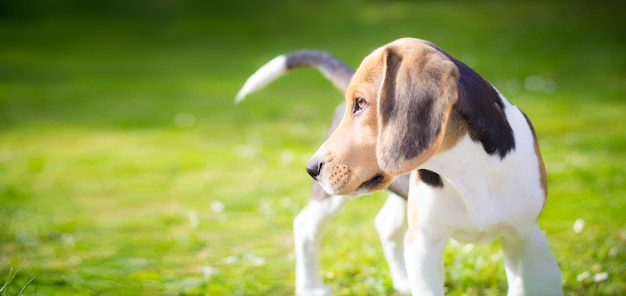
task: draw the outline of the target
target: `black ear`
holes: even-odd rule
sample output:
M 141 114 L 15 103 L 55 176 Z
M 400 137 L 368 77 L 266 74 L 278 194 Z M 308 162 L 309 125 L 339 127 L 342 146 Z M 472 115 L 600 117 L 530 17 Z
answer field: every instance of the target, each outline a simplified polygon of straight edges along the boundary
M 386 172 L 393 175 L 401 175 L 416 169 L 424 162 L 434 154 L 441 143 L 449 111 L 457 96 L 458 69 L 450 59 L 433 48 L 427 47 L 390 47 L 386 48 L 383 54 L 383 78 L 379 93 L 378 116 L 379 133 L 376 151 L 380 167 Z

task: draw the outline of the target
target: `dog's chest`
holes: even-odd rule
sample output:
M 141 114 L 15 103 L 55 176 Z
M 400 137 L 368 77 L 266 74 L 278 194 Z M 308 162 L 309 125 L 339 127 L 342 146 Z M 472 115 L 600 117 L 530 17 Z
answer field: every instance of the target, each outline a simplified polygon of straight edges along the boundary
M 485 153 L 481 144 L 472 140 L 467 134 L 451 149 L 434 156 L 421 167 L 439 173 L 445 182 L 443 188 L 430 191 L 436 207 L 432 209 L 441 215 L 452 217 L 447 221 L 454 230 L 453 237 L 461 242 L 484 243 L 491 241 L 501 235 L 513 231 L 524 232 L 527 224 L 535 220 L 543 205 L 544 197 L 541 190 L 539 170 L 531 133 L 524 119 L 516 115 L 512 119 L 512 125 L 516 140 L 516 148 L 503 158 Z

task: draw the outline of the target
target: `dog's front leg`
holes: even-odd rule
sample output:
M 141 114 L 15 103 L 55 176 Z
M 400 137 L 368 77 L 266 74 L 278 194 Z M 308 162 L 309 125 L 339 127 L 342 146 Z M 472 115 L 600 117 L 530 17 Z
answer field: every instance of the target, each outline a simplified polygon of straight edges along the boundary
M 436 229 L 433 225 L 420 225 L 417 211 L 419 211 L 417 203 L 418 194 L 411 192 L 407 202 L 408 224 L 408 229 L 405 238 L 405 254 L 406 266 L 410 282 L 412 295 L 427 296 L 440 296 L 444 295 L 443 287 L 444 283 L 444 252 L 449 236 L 447 232 Z
M 388 263 L 393 285 L 396 290 L 403 293 L 408 293 L 410 290 L 404 257 L 404 245 L 403 241 L 406 230 L 406 200 L 395 194 L 391 193 L 383 206 L 377 215 L 375 221 L 375 225 L 381 241 L 384 255 Z
M 345 197 L 334 196 L 322 197 L 316 196 L 314 188 L 313 195 L 307 205 L 297 216 L 294 220 L 293 226 L 296 261 L 296 295 L 302 296 L 305 295 L 331 295 L 330 290 L 325 286 L 319 273 L 318 254 L 319 244 L 324 227 L 332 216 L 342 207 L 346 200 Z M 313 186 L 320 186 L 316 184 Z
M 443 264 L 444 258 L 444 252 L 447 240 L 435 241 L 427 237 L 421 232 L 413 233 L 409 228 L 405 245 L 405 256 L 407 269 L 412 295 L 425 295 L 440 296 L 444 295 L 443 291 L 444 279 L 444 268 Z M 411 236 L 415 237 L 409 238 Z

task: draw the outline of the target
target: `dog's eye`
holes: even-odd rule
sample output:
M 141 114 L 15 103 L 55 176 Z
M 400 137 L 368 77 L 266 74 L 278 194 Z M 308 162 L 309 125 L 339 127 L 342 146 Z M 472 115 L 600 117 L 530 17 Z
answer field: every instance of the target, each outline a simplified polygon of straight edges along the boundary
M 367 106 L 367 101 L 363 98 L 356 98 L 353 105 L 352 109 L 352 113 L 355 114 L 356 114 Z

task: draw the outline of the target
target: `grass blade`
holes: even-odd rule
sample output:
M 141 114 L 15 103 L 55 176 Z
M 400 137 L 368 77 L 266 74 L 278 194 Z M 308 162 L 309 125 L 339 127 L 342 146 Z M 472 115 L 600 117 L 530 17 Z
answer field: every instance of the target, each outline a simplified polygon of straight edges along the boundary
M 24 286 L 17 295 L 19 296 L 23 295 L 23 293 L 25 290 L 32 282 L 35 278 L 34 277 L 30 279 Z

